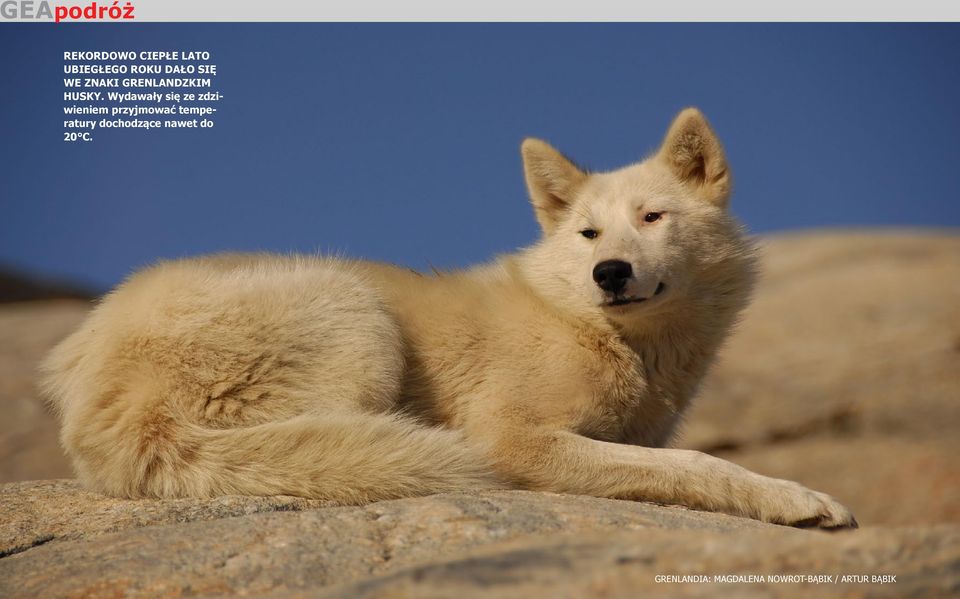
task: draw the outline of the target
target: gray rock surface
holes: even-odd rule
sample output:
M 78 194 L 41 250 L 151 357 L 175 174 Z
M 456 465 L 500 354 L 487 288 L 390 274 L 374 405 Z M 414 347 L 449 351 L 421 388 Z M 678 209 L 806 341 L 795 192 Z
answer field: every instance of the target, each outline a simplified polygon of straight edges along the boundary
M 444 495 L 384 502 L 362 507 L 337 507 L 290 497 L 226 497 L 210 500 L 114 500 L 83 491 L 72 480 L 9 484 L 2 487 L 0 590 L 1 597 L 161 597 L 243 595 L 347 597 L 556 596 L 634 596 L 642 590 L 710 597 L 724 587 L 761 591 L 815 592 L 815 584 L 660 583 L 656 575 L 728 574 L 779 575 L 891 574 L 898 577 L 890 591 L 930 597 L 960 588 L 960 526 L 826 533 L 785 528 L 722 515 L 642 503 L 519 491 Z M 847 590 L 884 591 L 878 583 L 845 584 Z
M 403 569 L 363 581 L 337 584 L 320 592 L 278 592 L 273 597 L 439 598 L 461 596 L 510 597 L 597 597 L 628 598 L 656 596 L 716 598 L 792 596 L 799 597 L 949 597 L 960 593 L 960 544 L 955 526 L 942 528 L 877 530 L 835 534 L 798 531 L 749 530 L 734 534 L 702 531 L 653 529 L 640 532 L 593 533 L 576 538 L 561 535 L 528 539 L 478 550 L 450 560 Z M 841 581 L 841 576 L 881 576 L 885 574 L 896 578 L 888 583 Z M 707 582 L 671 582 L 670 576 L 701 575 Z

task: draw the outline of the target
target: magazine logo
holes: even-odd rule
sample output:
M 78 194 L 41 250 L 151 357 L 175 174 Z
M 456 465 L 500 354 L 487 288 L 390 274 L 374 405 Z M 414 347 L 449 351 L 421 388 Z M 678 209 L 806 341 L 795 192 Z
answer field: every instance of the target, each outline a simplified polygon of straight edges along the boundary
M 92 2 L 85 5 L 52 5 L 46 0 L 1 0 L 0 5 L 0 18 L 7 20 L 53 20 L 58 23 L 64 21 L 93 21 L 116 20 L 135 20 L 133 2 L 127 1 L 122 4 L 118 1 L 102 3 Z

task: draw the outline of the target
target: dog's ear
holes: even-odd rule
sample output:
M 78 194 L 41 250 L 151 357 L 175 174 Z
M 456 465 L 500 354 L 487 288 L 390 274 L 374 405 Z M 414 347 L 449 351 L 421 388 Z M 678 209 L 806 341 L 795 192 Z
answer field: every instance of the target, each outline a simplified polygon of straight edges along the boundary
M 686 108 L 677 115 L 670 127 L 658 153 L 658 158 L 666 163 L 673 173 L 699 197 L 717 206 L 727 207 L 731 189 L 731 178 L 723 150 L 718 138 L 702 113 L 697 108 Z
M 531 201 L 534 207 L 537 220 L 545 234 L 551 234 L 565 213 L 570 207 L 577 189 L 587 177 L 586 173 L 546 142 L 533 138 L 528 138 L 523 141 L 521 148 L 526 182 Z

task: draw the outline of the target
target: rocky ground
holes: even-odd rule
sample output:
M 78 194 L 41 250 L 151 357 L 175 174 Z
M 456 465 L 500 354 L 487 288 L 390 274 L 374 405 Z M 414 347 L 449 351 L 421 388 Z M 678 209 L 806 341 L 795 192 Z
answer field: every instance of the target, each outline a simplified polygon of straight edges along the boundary
M 852 508 L 863 528 L 834 534 L 784 528 L 674 507 L 525 492 L 447 495 L 382 503 L 361 508 L 331 506 L 295 498 L 223 498 L 206 501 L 121 501 L 88 494 L 69 481 L 16 482 L 0 486 L 0 597 L 115 597 L 119 596 L 418 597 L 474 596 L 625 597 L 658 594 L 698 597 L 734 593 L 740 596 L 944 596 L 960 594 L 960 442 L 960 412 L 960 235 L 925 232 L 803 233 L 765 239 L 764 275 L 754 304 L 708 380 L 677 444 L 709 451 L 763 473 L 793 479 L 837 497 Z M 70 477 L 70 468 L 56 446 L 56 423 L 36 399 L 34 370 L 38 358 L 81 320 L 89 305 L 81 300 L 62 299 L 0 304 L 0 482 Z M 674 582 L 656 576 L 706 575 L 710 582 Z M 811 576 L 867 576 L 820 584 Z M 713 575 L 760 576 L 760 580 L 712 579 Z M 801 579 L 770 580 L 771 575 L 801 575 Z M 882 575 L 896 576 L 895 582 L 879 584 Z

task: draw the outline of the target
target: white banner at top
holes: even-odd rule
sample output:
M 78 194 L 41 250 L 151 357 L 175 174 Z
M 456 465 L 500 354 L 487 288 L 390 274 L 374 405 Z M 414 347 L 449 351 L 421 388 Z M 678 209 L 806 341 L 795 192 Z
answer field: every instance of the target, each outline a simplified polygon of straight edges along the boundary
M 489 0 L 465 2 L 432 0 L 407 0 L 402 2 L 382 0 L 307 1 L 303 0 L 242 0 L 220 1 L 185 0 L 0 0 L 0 22 L 178 22 L 448 22 L 731 22 L 824 21 L 847 22 L 878 21 L 960 21 L 960 2 L 953 0 L 877 0 L 869 1 L 813 0 L 782 2 L 763 0 L 688 0 L 681 2 L 666 0 L 651 1 L 607 0 Z

